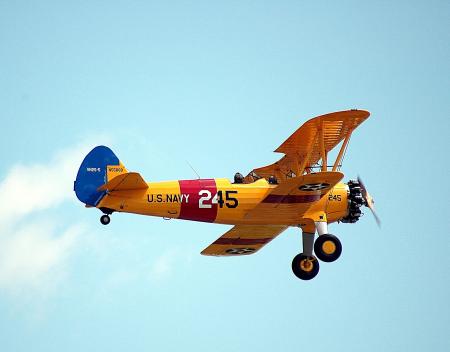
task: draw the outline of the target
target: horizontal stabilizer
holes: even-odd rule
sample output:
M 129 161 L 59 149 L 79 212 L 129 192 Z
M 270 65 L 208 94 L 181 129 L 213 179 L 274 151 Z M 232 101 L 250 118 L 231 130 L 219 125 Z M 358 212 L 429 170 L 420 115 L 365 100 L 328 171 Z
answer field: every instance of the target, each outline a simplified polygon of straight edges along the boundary
M 115 177 L 110 181 L 98 188 L 99 191 L 110 191 L 108 192 L 117 191 L 127 191 L 145 189 L 149 188 L 147 184 L 139 173 L 133 172 L 125 173 L 119 175 Z

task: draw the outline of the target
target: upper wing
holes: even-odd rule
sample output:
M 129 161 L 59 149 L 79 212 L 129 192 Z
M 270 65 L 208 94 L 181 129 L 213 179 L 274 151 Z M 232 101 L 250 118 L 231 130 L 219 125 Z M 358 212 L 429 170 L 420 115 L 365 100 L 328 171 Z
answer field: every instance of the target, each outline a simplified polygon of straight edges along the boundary
M 147 184 L 139 173 L 133 172 L 125 173 L 119 175 L 115 177 L 110 181 L 98 188 L 99 191 L 104 191 L 106 190 L 110 192 L 113 191 L 125 191 L 143 189 L 147 189 L 148 185 Z
M 326 165 L 326 154 L 343 140 L 345 144 L 342 150 L 343 151 L 353 130 L 369 117 L 370 113 L 363 110 L 350 110 L 327 114 L 313 118 L 306 122 L 274 151 L 285 154 L 285 156 L 275 163 L 267 166 L 254 169 L 246 176 L 246 181 L 251 182 L 258 178 L 262 177 L 267 178 L 272 175 L 277 177 L 280 180 L 295 176 L 299 176 L 322 160 Z M 339 163 L 343 153 L 339 153 L 337 162 Z
M 236 225 L 201 252 L 202 255 L 219 256 L 225 256 L 248 255 L 256 252 L 278 235 L 285 230 L 289 226 L 281 225 Z
M 344 175 L 340 172 L 319 172 L 321 173 L 310 174 L 285 180 L 280 185 L 275 188 L 254 208 L 245 215 L 245 220 L 251 220 L 255 222 L 266 222 L 270 221 L 275 224 L 281 223 L 288 224 L 297 224 L 305 212 L 310 208 L 311 204 L 317 201 L 340 181 Z

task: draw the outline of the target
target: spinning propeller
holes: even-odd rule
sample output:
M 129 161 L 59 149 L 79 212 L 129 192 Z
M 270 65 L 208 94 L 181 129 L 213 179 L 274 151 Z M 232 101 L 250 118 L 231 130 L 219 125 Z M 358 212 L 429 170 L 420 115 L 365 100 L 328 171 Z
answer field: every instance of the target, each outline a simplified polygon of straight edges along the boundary
M 377 215 L 375 211 L 374 204 L 374 200 L 372 196 L 369 193 L 363 182 L 359 176 L 357 177 L 359 185 L 360 183 L 361 191 L 362 195 L 365 202 L 365 204 L 371 211 L 375 219 L 378 226 L 381 227 L 381 221 L 379 217 Z

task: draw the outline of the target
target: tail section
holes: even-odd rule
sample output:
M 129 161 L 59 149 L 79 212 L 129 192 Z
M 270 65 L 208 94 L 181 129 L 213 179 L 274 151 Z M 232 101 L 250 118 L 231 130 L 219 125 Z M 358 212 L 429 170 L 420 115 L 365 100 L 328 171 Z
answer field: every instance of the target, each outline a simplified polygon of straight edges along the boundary
M 111 193 L 117 191 L 127 191 L 144 190 L 148 189 L 148 184 L 144 180 L 140 174 L 135 172 L 130 172 L 119 175 L 110 181 L 109 181 L 97 189 L 100 191 L 106 190 Z
M 106 193 L 106 190 L 97 190 L 103 185 L 117 176 L 127 172 L 126 169 L 111 149 L 105 146 L 97 146 L 87 154 L 82 163 L 77 174 L 76 180 L 74 184 L 74 190 L 78 199 L 82 202 L 89 206 L 96 206 Z

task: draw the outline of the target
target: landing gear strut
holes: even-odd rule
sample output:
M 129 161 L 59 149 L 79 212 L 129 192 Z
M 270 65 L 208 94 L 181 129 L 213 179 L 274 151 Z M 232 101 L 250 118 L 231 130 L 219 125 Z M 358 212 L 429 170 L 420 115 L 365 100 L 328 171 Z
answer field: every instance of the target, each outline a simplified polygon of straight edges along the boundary
M 106 214 L 104 216 L 103 214 L 100 218 L 100 222 L 104 225 L 108 225 L 110 222 L 110 216 Z
M 318 274 L 319 270 L 319 262 L 313 254 L 313 249 L 315 233 L 302 232 L 303 242 L 303 252 L 294 257 L 292 264 L 292 268 L 294 275 L 300 279 L 305 280 L 310 280 Z

